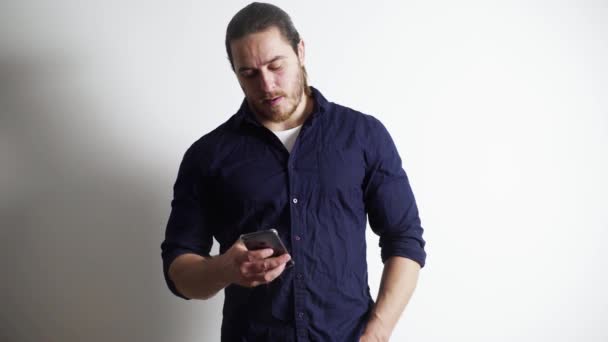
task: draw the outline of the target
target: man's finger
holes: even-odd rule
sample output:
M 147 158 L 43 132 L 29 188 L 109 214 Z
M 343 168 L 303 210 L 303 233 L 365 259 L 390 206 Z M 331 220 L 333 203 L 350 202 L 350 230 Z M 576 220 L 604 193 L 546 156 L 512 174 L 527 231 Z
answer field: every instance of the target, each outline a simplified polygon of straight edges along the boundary
M 267 284 L 275 279 L 280 275 L 281 275 L 285 268 L 286 263 L 282 263 L 277 267 L 270 271 L 266 272 L 266 273 L 263 277 L 263 279 Z
M 248 259 L 249 261 L 253 261 L 259 259 L 265 259 L 272 256 L 274 252 L 274 250 L 270 248 L 266 248 L 264 249 L 249 251 L 248 254 Z
M 252 261 L 251 270 L 255 273 L 262 273 L 270 271 L 284 264 L 290 260 L 290 256 L 287 254 L 283 255 L 269 258 L 253 262 Z
M 285 268 L 285 262 L 277 267 L 267 272 L 259 273 L 248 278 L 252 287 L 257 286 L 261 284 L 265 284 L 270 282 L 277 278 L 283 272 Z
M 284 265 L 291 259 L 290 255 L 285 254 L 277 257 L 273 257 L 261 260 L 257 260 L 249 262 L 244 263 L 242 268 L 244 276 L 251 277 L 256 277 L 263 276 L 264 274 Z

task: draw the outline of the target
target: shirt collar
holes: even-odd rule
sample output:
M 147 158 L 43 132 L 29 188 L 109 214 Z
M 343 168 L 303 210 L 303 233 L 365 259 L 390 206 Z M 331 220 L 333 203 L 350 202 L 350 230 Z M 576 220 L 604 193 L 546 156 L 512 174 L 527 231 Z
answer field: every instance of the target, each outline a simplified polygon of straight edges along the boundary
M 311 86 L 310 87 L 314 101 L 313 111 L 307 121 L 311 123 L 316 120 L 316 118 L 321 116 L 327 110 L 329 103 L 319 90 Z M 251 124 L 255 126 L 262 126 L 257 119 L 255 115 L 248 105 L 246 98 L 244 98 L 238 112 L 238 116 L 240 117 L 240 121 L 244 124 Z M 305 121 L 304 125 L 308 124 Z

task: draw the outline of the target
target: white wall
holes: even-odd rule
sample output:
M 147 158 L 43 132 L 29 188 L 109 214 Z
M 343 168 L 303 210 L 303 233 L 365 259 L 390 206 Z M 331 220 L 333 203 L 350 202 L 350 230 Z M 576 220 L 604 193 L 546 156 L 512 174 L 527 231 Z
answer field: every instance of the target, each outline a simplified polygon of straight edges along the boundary
M 400 150 L 422 213 L 428 256 L 415 294 L 393 335 L 393 341 L 608 341 L 608 254 L 605 250 L 608 225 L 608 4 L 604 1 L 487 2 L 372 1 L 277 1 L 292 16 L 307 44 L 307 67 L 312 81 L 329 99 L 378 116 L 390 130 Z M 194 1 L 52 1 L 4 0 L 0 5 L 0 292 L 0 341 L 218 341 L 222 295 L 208 301 L 183 301 L 170 294 L 162 280 L 160 250 L 177 168 L 186 147 L 234 113 L 243 97 L 226 60 L 223 44 L 226 23 L 247 1 L 212 2 Z M 372 289 L 377 288 L 381 271 L 376 237 L 370 235 L 369 265 Z

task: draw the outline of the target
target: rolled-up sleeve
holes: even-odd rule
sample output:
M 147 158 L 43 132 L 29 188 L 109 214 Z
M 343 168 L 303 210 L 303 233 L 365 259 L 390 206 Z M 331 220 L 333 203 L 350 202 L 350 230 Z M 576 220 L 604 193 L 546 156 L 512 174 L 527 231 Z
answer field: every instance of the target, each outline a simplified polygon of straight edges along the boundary
M 370 116 L 367 127 L 365 154 L 366 164 L 366 173 L 364 185 L 364 192 L 365 204 L 370 226 L 375 233 L 380 237 L 381 258 L 384 263 L 389 257 L 396 256 L 406 257 L 415 261 L 423 268 L 426 260 L 425 243 L 417 205 L 407 176 L 402 166 L 402 162 L 395 145 L 388 131 L 381 122 Z
M 168 271 L 171 264 L 178 256 L 187 253 L 192 253 L 204 256 L 209 256 L 213 241 L 212 233 L 206 223 L 206 219 L 204 175 L 201 169 L 201 163 L 199 155 L 193 144 L 185 154 L 181 163 L 176 181 L 174 185 L 174 195 L 171 204 L 171 211 L 167 225 L 164 240 L 161 245 L 161 255 L 163 263 L 163 271 L 166 283 L 173 294 L 185 299 L 189 299 L 181 294 L 176 288 L 169 276 Z

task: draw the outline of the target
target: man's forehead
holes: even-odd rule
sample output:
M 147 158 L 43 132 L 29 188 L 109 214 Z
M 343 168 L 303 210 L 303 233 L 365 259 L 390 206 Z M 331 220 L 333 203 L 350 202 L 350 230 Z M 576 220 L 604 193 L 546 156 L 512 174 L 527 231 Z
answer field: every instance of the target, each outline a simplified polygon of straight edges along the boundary
M 235 40 L 231 42 L 232 53 L 236 63 L 240 60 L 243 63 L 252 63 L 261 64 L 272 60 L 280 56 L 287 57 L 294 53 L 292 48 L 287 40 L 276 27 L 272 27 L 265 30 L 249 34 L 241 38 Z

